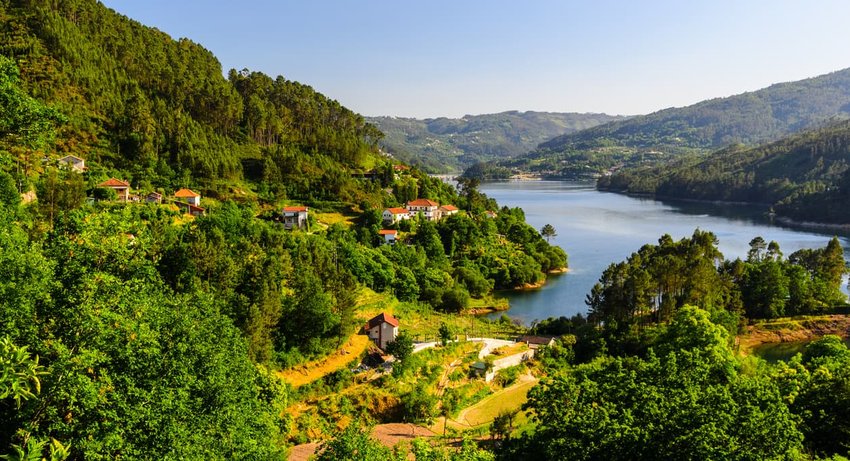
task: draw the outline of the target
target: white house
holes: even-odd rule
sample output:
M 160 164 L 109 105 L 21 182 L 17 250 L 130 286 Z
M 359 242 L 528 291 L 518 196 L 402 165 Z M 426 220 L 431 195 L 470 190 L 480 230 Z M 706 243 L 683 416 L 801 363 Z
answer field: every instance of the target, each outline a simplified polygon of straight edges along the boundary
M 79 173 L 83 173 L 86 169 L 85 164 L 85 160 L 81 158 L 71 155 L 67 155 L 57 160 L 62 164 L 66 165 L 70 169 Z
M 407 209 L 412 217 L 421 212 L 426 219 L 429 220 L 434 221 L 439 219 L 439 203 L 426 199 L 417 199 L 407 203 Z
M 176 199 L 183 201 L 191 205 L 200 206 L 201 195 L 189 189 L 181 188 L 174 195 Z
M 453 215 L 458 213 L 459 209 L 453 205 L 444 205 L 439 208 L 439 213 L 440 217 L 444 217 Z
M 379 348 L 385 349 L 387 344 L 394 341 L 398 333 L 399 322 L 392 315 L 385 313 L 381 313 L 368 321 L 364 328 L 370 339 L 374 341 Z
M 397 238 L 398 232 L 397 230 L 383 229 L 378 232 L 379 235 L 383 236 L 384 240 L 384 244 L 391 244 L 389 245 L 395 244 Z
M 386 223 L 393 224 L 410 218 L 410 213 L 408 209 L 399 207 L 389 208 L 384 210 L 382 214 L 383 221 Z
M 283 221 L 285 230 L 290 230 L 294 228 L 307 228 L 308 222 L 308 207 L 304 206 L 288 206 L 283 209 Z

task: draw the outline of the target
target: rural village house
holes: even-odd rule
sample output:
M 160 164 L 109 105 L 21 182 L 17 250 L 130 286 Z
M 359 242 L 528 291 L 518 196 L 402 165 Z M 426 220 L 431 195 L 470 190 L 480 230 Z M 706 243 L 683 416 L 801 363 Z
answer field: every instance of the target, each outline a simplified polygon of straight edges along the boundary
M 285 230 L 290 230 L 294 228 L 302 229 L 303 228 L 307 228 L 308 222 L 308 207 L 304 206 L 288 206 L 283 208 L 283 222 Z
M 399 222 L 403 220 L 410 219 L 411 215 L 408 209 L 399 207 L 393 208 L 388 208 L 383 211 L 382 216 L 384 222 L 390 224 L 394 224 Z
M 70 169 L 79 173 L 83 173 L 86 169 L 85 164 L 85 160 L 79 157 L 71 155 L 66 155 L 58 160 L 60 164 L 67 166 Z
M 426 219 L 431 221 L 435 221 L 439 219 L 439 203 L 426 199 L 417 199 L 407 203 L 407 209 L 412 217 L 421 212 Z
M 114 178 L 110 178 L 110 179 L 99 184 L 98 187 L 104 188 L 108 188 L 114 190 L 118 196 L 118 199 L 125 202 L 129 200 L 129 196 L 130 184 L 124 181 Z
M 384 238 L 384 244 L 389 244 L 391 245 L 396 243 L 398 232 L 397 230 L 386 229 L 382 229 L 377 233 Z
M 453 205 L 444 205 L 439 208 L 439 213 L 441 217 L 443 217 L 453 215 L 458 213 L 459 209 Z
M 388 343 L 395 341 L 398 332 L 399 322 L 392 315 L 385 313 L 381 313 L 368 321 L 364 328 L 364 330 L 380 349 L 385 349 Z
M 196 206 L 200 206 L 201 195 L 189 189 L 181 188 L 174 195 L 175 198 L 180 201 L 184 201 L 189 204 Z

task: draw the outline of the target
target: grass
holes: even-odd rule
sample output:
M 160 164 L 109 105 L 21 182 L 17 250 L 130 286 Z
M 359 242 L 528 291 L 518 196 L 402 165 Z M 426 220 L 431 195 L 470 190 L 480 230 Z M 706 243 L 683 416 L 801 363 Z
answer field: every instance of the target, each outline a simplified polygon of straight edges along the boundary
M 528 391 L 537 383 L 536 379 L 521 382 L 496 392 L 488 396 L 469 407 L 461 411 L 456 419 L 448 421 L 448 428 L 452 430 L 461 431 L 478 430 L 491 423 L 501 412 L 519 410 L 527 400 Z M 521 427 L 528 421 L 525 412 L 520 411 L 514 420 L 514 427 Z M 444 419 L 439 417 L 430 429 L 436 433 L 442 433 L 444 428 Z
M 526 343 L 517 343 L 512 345 L 499 347 L 491 352 L 491 354 L 496 356 L 503 357 L 507 357 L 528 350 L 528 347 Z
M 497 392 L 491 395 L 465 410 L 460 413 L 458 418 L 460 422 L 472 427 L 480 426 L 491 423 L 501 412 L 517 410 L 527 401 L 527 396 L 528 392 L 536 383 L 536 381 L 526 381 L 514 385 Z
M 328 212 L 326 213 L 316 213 L 315 215 L 316 219 L 319 223 L 329 227 L 337 223 L 341 223 L 347 228 L 351 227 L 354 218 L 350 216 L 346 216 L 341 213 L 337 212 Z

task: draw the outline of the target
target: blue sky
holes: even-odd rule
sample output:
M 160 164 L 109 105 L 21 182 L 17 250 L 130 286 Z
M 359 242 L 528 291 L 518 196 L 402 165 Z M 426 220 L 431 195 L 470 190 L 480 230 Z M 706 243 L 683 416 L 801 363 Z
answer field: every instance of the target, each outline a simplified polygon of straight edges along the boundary
M 488 113 L 510 110 L 639 114 L 762 88 L 773 83 L 801 79 L 850 67 L 850 3 L 845 0 L 794 1 L 786 0 L 643 1 L 491 0 L 305 0 L 301 1 L 245 0 L 102 0 L 105 5 L 178 38 L 187 37 L 211 50 L 221 60 L 225 73 L 229 68 L 257 70 L 308 84 L 361 114 L 427 117 Z

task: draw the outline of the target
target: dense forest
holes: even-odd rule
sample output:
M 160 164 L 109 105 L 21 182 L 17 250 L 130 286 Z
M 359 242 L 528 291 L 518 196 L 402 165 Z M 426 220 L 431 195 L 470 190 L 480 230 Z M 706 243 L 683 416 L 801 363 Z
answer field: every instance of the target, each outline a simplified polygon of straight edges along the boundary
M 538 144 L 557 136 L 582 130 L 623 117 L 600 114 L 525 112 L 510 111 L 496 114 L 467 115 L 459 119 L 446 118 L 420 119 L 393 117 L 372 117 L 367 120 L 378 127 L 386 136 L 379 142 L 382 148 L 401 161 L 420 166 L 423 170 L 434 173 L 459 171 L 473 164 L 523 155 L 535 148 Z
M 837 238 L 824 248 L 798 251 L 785 258 L 777 244 L 754 237 L 746 260 L 724 261 L 713 233 L 696 230 L 692 237 L 676 241 L 663 235 L 656 245 L 645 245 L 623 262 L 611 265 L 588 296 L 589 316 L 548 320 L 535 327 L 539 333 L 566 333 L 560 346 L 553 348 L 543 362 L 547 370 L 543 383 L 532 390 L 527 408 L 535 413 L 536 429 L 507 441 L 498 455 L 502 459 L 574 459 L 578 460 L 625 459 L 817 459 L 846 456 L 850 447 L 850 435 L 843 420 L 850 409 L 847 368 L 850 352 L 840 338 L 831 335 L 809 344 L 804 353 L 791 360 L 770 365 L 758 359 L 737 354 L 735 338 L 747 319 L 831 312 L 846 305 L 846 296 L 839 290 L 847 267 Z
M 11 453 L 12 459 L 160 459 L 279 459 L 288 444 L 293 422 L 285 410 L 292 392 L 276 372 L 333 352 L 363 325 L 356 303 L 358 291 L 369 289 L 422 310 L 456 313 L 495 290 L 542 282 L 548 271 L 566 266 L 566 255 L 524 222 L 522 210 L 502 208 L 479 192 L 475 181 L 463 181 L 457 189 L 414 168 L 400 168 L 376 147 L 382 133 L 358 115 L 300 83 L 245 70 L 224 73 L 214 55 L 187 39 L 176 40 L 111 11 L 95 1 L 0 1 L 0 261 L 0 364 L 0 453 Z M 415 217 L 399 224 L 400 244 L 382 246 L 382 210 L 420 197 L 458 206 L 460 212 L 437 222 Z M 121 202 L 113 191 L 98 186 L 110 177 L 128 180 L 134 197 L 156 192 L 168 198 L 177 188 L 190 187 L 204 196 L 204 216 L 185 215 L 172 203 Z M 305 230 L 287 231 L 280 223 L 283 205 L 308 205 L 311 213 Z M 86 159 L 82 173 L 57 160 L 66 154 Z
M 598 186 L 603 189 L 639 194 L 648 194 L 662 197 L 759 203 L 771 205 L 777 214 L 797 220 L 842 224 L 850 222 L 850 215 L 841 204 L 847 203 L 848 190 L 848 160 L 850 153 L 850 122 L 840 122 L 823 128 L 805 132 L 762 146 L 750 149 L 737 145 L 718 151 L 706 157 L 687 157 L 663 166 L 628 169 L 599 179 Z
M 597 174 L 624 166 L 632 167 L 663 162 L 684 154 L 704 154 L 710 151 L 738 144 L 752 146 L 776 140 L 794 133 L 846 119 L 850 116 L 850 68 L 805 80 L 776 84 L 764 89 L 723 98 L 712 99 L 682 108 L 669 108 L 650 114 L 610 122 L 571 134 L 566 134 L 542 143 L 532 153 L 502 165 L 521 170 L 563 177 L 579 177 L 584 170 Z

